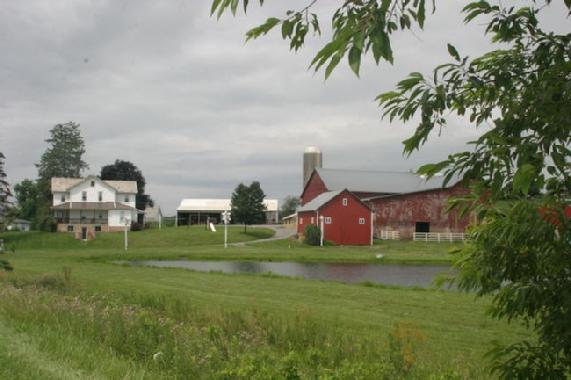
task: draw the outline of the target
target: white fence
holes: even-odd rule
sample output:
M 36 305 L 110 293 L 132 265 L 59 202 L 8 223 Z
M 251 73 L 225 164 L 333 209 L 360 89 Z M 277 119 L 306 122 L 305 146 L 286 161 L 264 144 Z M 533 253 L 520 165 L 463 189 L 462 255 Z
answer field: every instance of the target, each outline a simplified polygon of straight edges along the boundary
M 400 233 L 399 231 L 395 231 L 381 230 L 380 233 L 380 239 L 383 240 L 400 240 Z
M 423 232 L 415 232 L 413 236 L 413 240 L 416 241 L 439 242 L 465 241 L 467 238 L 465 233 L 439 233 L 427 232 L 429 233 Z

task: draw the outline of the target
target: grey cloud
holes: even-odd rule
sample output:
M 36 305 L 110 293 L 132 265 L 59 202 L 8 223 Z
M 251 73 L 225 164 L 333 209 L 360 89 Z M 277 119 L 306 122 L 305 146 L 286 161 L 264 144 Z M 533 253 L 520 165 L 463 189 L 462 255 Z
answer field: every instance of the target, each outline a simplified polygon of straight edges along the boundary
M 293 55 L 278 34 L 244 44 L 244 33 L 249 27 L 291 6 L 289 2 L 270 2 L 262 9 L 255 7 L 247 16 L 225 17 L 219 21 L 209 16 L 210 1 L 61 1 L 55 2 L 10 0 L 0 8 L 0 49 L 4 53 L 0 65 L 0 150 L 6 154 L 9 179 L 14 183 L 37 174 L 34 166 L 46 147 L 43 141 L 54 124 L 71 120 L 81 123 L 91 174 L 118 158 L 134 161 L 147 177 L 147 190 L 170 215 L 183 197 L 228 197 L 237 183 L 259 180 L 268 196 L 281 199 L 289 194 L 299 194 L 301 187 L 301 158 L 304 145 L 321 145 L 326 167 L 409 170 L 427 162 L 441 159 L 451 152 L 466 148 L 465 143 L 480 132 L 464 125 L 463 120 L 451 120 L 451 126 L 408 160 L 403 157 L 401 141 L 413 132 L 414 122 L 406 126 L 381 120 L 374 98 L 377 94 L 391 89 L 399 79 L 413 71 L 427 72 L 437 64 L 447 61 L 446 41 L 453 42 L 463 53 L 476 55 L 490 48 L 480 25 L 464 26 L 459 15 L 461 2 L 443 2 L 437 13 L 429 18 L 424 31 L 396 35 L 394 41 L 396 62 L 393 66 L 385 64 L 378 67 L 367 57 L 359 80 L 343 64 L 326 83 L 321 72 L 316 74 L 307 69 L 315 50 L 324 43 L 323 39 L 310 39 L 306 48 Z M 554 28 L 564 27 L 559 14 L 550 10 L 546 17 Z M 324 14 L 338 3 L 318 1 Z

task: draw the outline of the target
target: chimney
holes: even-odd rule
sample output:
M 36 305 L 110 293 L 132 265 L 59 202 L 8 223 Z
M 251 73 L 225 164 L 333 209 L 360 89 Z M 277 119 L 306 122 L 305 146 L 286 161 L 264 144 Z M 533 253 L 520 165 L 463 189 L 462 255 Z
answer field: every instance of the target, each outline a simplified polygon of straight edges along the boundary
M 322 167 L 322 154 L 319 148 L 315 146 L 309 146 L 304 149 L 303 162 L 303 188 L 306 185 L 314 169 Z

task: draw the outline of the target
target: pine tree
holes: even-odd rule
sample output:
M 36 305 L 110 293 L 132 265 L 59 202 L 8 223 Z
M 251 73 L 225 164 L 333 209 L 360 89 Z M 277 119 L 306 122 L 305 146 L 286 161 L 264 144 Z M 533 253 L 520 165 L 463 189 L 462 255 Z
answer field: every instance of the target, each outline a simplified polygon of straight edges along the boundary
M 4 160 L 5 158 L 4 154 L 0 152 L 0 228 L 3 229 L 5 221 L 5 215 L 10 203 L 9 197 L 11 196 L 11 193 L 9 185 L 6 179 L 7 177 L 4 167 Z M 7 260 L 0 259 L 0 270 L 7 271 L 13 270 L 13 268 Z M 4 252 L 0 252 L 0 254 Z
M 82 171 L 88 168 L 87 163 L 81 159 L 85 151 L 85 145 L 80 133 L 80 125 L 71 121 L 67 123 L 55 125 L 50 131 L 50 138 L 44 140 L 50 145 L 41 158 L 40 163 L 36 165 L 38 169 L 38 175 L 40 179 L 49 181 L 53 177 L 67 177 L 76 178 L 81 176 Z
M 66 177 L 77 178 L 81 176 L 82 171 L 88 168 L 87 162 L 83 161 L 82 157 L 85 152 L 85 145 L 80 133 L 80 125 L 71 121 L 67 123 L 55 125 L 50 131 L 50 137 L 45 140 L 49 145 L 36 166 L 38 169 L 38 204 L 36 210 L 35 226 L 43 230 L 52 230 L 53 224 L 51 209 L 51 178 L 56 177 Z

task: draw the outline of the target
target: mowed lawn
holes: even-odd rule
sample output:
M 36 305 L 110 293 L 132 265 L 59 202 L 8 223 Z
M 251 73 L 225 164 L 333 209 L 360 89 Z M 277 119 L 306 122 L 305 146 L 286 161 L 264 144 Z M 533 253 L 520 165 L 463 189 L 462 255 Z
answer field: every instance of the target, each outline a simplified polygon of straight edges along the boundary
M 485 313 L 489 300 L 453 291 L 375 287 L 257 275 L 233 275 L 117 265 L 110 262 L 119 258 L 171 258 L 358 261 L 374 261 L 380 251 L 388 261 L 408 262 L 445 262 L 450 260 L 448 250 L 455 246 L 404 242 L 380 243 L 372 247 L 339 247 L 309 248 L 292 241 L 276 241 L 223 249 L 222 232 L 212 233 L 199 228 L 170 228 L 130 233 L 130 251 L 122 252 L 122 233 L 102 235 L 92 242 L 77 242 L 66 234 L 8 234 L 1 237 L 16 251 L 3 256 L 15 266 L 15 272 L 3 275 L 0 287 L 0 378 L 109 378 L 472 378 L 489 378 L 483 357 L 493 341 L 507 343 L 529 335 L 522 327 L 492 320 Z M 272 236 L 272 231 L 251 228 L 245 235 L 240 227 L 232 227 L 229 234 L 231 242 L 247 241 Z

